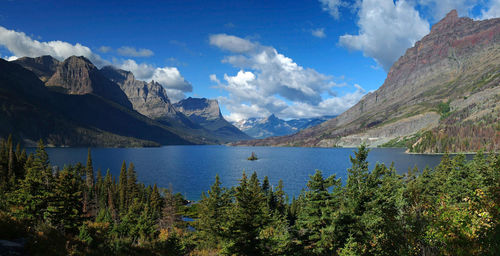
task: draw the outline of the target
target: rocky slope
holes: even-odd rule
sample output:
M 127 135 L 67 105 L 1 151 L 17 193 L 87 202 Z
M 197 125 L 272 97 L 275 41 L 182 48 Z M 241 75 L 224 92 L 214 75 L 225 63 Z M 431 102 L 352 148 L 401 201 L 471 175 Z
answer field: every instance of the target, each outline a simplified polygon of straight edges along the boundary
M 191 142 L 170 131 L 168 127 L 163 126 L 134 111 L 114 102 L 93 94 L 75 95 L 65 94 L 49 90 L 41 80 L 32 72 L 17 64 L 0 59 L 0 137 L 5 137 L 11 134 L 19 141 L 23 141 L 28 145 L 34 145 L 38 139 L 43 139 L 48 144 L 58 146 L 104 146 L 108 147 L 131 146 L 155 146 L 163 144 L 191 144 Z
M 213 100 L 204 98 L 193 98 L 189 97 L 174 104 L 173 106 L 179 111 L 188 117 L 193 122 L 200 125 L 213 133 L 218 137 L 220 142 L 243 140 L 251 139 L 252 138 L 224 119 L 221 113 L 217 100 Z
M 79 95 L 90 94 L 94 94 L 113 101 L 132 110 L 132 105 L 125 94 L 116 83 L 112 82 L 103 75 L 89 60 L 84 57 L 71 56 L 58 65 L 54 74 L 49 78 L 45 84 L 50 87 L 54 87 L 67 94 L 74 94 Z
M 375 146 L 400 140 L 407 140 L 414 143 L 409 148 L 417 152 L 466 151 L 475 151 L 481 145 L 489 149 L 500 149 L 500 129 L 494 126 L 498 126 L 500 71 L 500 18 L 478 21 L 467 18 L 459 18 L 456 11 L 451 11 L 447 16 L 432 27 L 431 32 L 412 47 L 392 66 L 383 85 L 376 91 L 365 96 L 354 106 L 336 118 L 293 135 L 243 143 L 252 145 L 309 146 L 355 146 L 363 142 Z M 465 121 L 469 122 L 467 131 L 456 129 Z M 460 134 L 468 134 L 467 142 L 459 142 Z M 483 128 L 483 133 L 473 132 Z
M 273 114 L 268 117 L 264 118 L 254 118 L 244 119 L 233 123 L 237 128 L 249 135 L 255 138 L 260 139 L 275 136 L 280 136 L 293 134 L 299 131 L 309 127 L 317 125 L 330 119 L 335 116 L 328 116 L 324 117 L 312 118 L 294 119 L 286 121 L 279 118 Z
M 146 116 L 152 119 L 169 122 L 177 122 L 181 125 L 198 128 L 181 113 L 175 109 L 171 103 L 163 86 L 154 81 L 148 82 L 136 80 L 132 72 L 123 70 L 110 66 L 106 66 L 101 69 L 102 74 L 112 81 L 119 85 L 121 89 L 127 96 L 133 107 L 133 109 Z
M 34 58 L 27 57 L 23 57 L 16 60 L 14 62 L 33 72 L 44 83 L 48 81 L 54 74 L 56 70 L 60 63 L 58 60 L 48 55 Z

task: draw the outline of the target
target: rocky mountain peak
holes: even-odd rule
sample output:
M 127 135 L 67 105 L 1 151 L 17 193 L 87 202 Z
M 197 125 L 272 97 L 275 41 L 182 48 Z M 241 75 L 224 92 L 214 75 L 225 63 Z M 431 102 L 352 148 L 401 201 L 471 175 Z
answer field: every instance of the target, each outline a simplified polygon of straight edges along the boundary
M 153 119 L 166 119 L 170 118 L 179 119 L 179 114 L 172 105 L 163 86 L 154 81 L 147 82 L 136 79 L 132 72 L 116 68 L 112 66 L 106 66 L 101 69 L 101 71 L 106 77 L 120 86 L 121 90 L 125 93 L 132 104 L 134 109 L 140 113 Z
M 219 106 L 218 101 L 214 99 L 198 98 L 194 98 L 190 97 L 180 101 L 173 106 L 188 116 L 195 114 L 203 117 L 207 119 L 216 119 L 222 117 Z
M 38 57 L 34 58 L 28 57 L 23 57 L 13 61 L 36 74 L 39 79 L 45 82 L 55 73 L 58 66 L 60 62 L 56 59 L 49 55 L 48 55 Z
M 87 94 L 95 94 L 117 103 L 128 108 L 132 108 L 131 104 L 128 100 L 125 94 L 118 85 L 107 78 L 88 59 L 82 56 L 71 56 L 57 66 L 56 71 L 46 83 L 47 86 L 53 87 L 62 92 L 69 94 L 76 94 L 80 95 Z

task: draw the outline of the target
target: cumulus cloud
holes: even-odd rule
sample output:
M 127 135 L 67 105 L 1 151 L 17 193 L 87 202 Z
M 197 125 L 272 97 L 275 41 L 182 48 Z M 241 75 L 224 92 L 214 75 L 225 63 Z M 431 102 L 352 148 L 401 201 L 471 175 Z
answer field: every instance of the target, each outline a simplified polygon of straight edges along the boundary
M 124 46 L 117 49 L 117 53 L 120 55 L 130 57 L 149 57 L 154 55 L 153 51 L 152 51 L 148 49 L 140 48 L 142 49 L 135 49 L 137 48 L 126 46 Z
M 395 2 L 392 0 L 364 0 L 361 4 L 360 9 L 358 13 L 359 19 L 358 23 L 359 31 L 358 35 L 344 35 L 339 38 L 340 45 L 351 50 L 355 50 L 362 51 L 365 56 L 373 58 L 384 70 L 388 71 L 393 63 L 410 47 L 424 36 L 430 32 L 429 23 L 420 16 L 418 11 L 410 4 L 404 0 L 399 0 Z
M 244 118 L 259 116 L 265 116 L 273 113 L 283 118 L 311 117 L 326 114 L 331 115 L 340 113 L 352 105 L 345 97 L 335 97 L 334 87 L 340 87 L 334 82 L 332 77 L 320 73 L 313 69 L 300 66 L 290 58 L 278 53 L 274 47 L 264 46 L 256 42 L 230 35 L 220 34 L 210 36 L 210 44 L 231 52 L 233 55 L 224 57 L 222 62 L 230 64 L 240 70 L 234 75 L 224 74 L 224 82 L 220 82 L 216 75 L 210 75 L 211 81 L 217 83 L 217 87 L 229 92 L 229 97 L 221 97 L 220 100 L 231 113 L 227 118 L 231 120 L 238 120 Z M 325 105 L 332 97 L 341 102 L 346 102 L 340 107 L 328 108 L 333 105 Z M 330 95 L 326 100 L 323 95 Z M 321 112 L 318 108 L 325 108 Z M 360 91 L 360 95 L 365 93 Z
M 480 18 L 483 19 L 497 18 L 500 17 L 500 0 L 491 0 L 487 6 L 487 9 L 483 9 L 481 12 L 481 14 Z
M 145 63 L 138 63 L 133 60 L 129 59 L 123 61 L 119 63 L 114 63 L 117 67 L 125 70 L 130 71 L 135 75 L 136 79 L 143 80 L 149 82 L 153 80 L 159 83 L 167 90 L 167 94 L 173 102 L 179 101 L 185 97 L 184 93 L 188 92 L 192 92 L 193 88 L 191 84 L 184 78 L 176 67 L 156 67 L 152 65 Z
M 311 30 L 311 34 L 316 37 L 321 38 L 325 38 L 326 36 L 325 31 L 324 33 L 324 28 L 317 28 L 319 29 L 315 29 Z
M 6 29 L 5 27 L 0 26 L 0 44 L 7 48 L 10 52 L 16 56 L 38 57 L 44 55 L 50 55 L 57 59 L 62 60 L 73 55 L 80 56 L 84 56 L 90 60 L 95 64 L 99 66 L 107 64 L 108 62 L 104 60 L 98 55 L 92 52 L 91 49 L 78 43 L 72 44 L 61 41 L 40 42 L 31 38 L 24 33 Z
M 101 58 L 98 54 L 94 53 L 90 48 L 78 43 L 72 44 L 61 41 L 40 42 L 31 38 L 24 33 L 6 29 L 0 25 L 0 45 L 4 46 L 14 55 L 3 57 L 10 61 L 24 56 L 31 57 L 38 57 L 44 55 L 50 55 L 60 60 L 63 60 L 73 55 L 80 56 L 84 56 L 90 60 L 98 67 L 111 64 L 110 62 Z M 176 101 L 181 100 L 186 92 L 192 92 L 192 85 L 187 81 L 184 78 L 176 67 L 158 67 L 145 63 L 138 63 L 130 59 L 119 61 L 114 61 L 114 65 L 122 69 L 130 71 L 135 75 L 137 79 L 148 81 L 154 80 L 163 85 L 172 101 Z M 135 57 L 153 55 L 152 51 L 145 49 L 136 50 L 135 48 L 127 47 L 122 47 L 117 50 L 118 52 L 122 51 L 122 55 L 135 56 Z M 103 53 L 112 51 L 112 47 L 102 46 L 98 50 Z

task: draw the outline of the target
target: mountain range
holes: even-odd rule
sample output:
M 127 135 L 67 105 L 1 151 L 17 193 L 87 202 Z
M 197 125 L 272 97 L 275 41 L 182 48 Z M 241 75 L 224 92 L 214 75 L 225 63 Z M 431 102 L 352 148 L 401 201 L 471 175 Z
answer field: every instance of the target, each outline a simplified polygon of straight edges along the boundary
M 276 136 L 280 136 L 293 134 L 304 129 L 317 125 L 335 117 L 336 116 L 327 116 L 314 118 L 310 118 L 294 119 L 286 121 L 277 117 L 273 113 L 271 115 L 265 118 L 255 118 L 243 119 L 239 121 L 232 123 L 239 129 L 254 138 L 259 139 Z
M 0 60 L 0 95 L 2 99 L 0 113 L 0 136 L 12 135 L 30 145 L 39 139 L 44 139 L 49 145 L 62 146 L 153 146 L 175 144 L 213 144 L 251 138 L 228 123 L 220 120 L 218 129 L 226 131 L 224 133 L 212 131 L 212 126 L 205 128 L 205 124 L 188 117 L 172 105 L 163 87 L 155 81 L 148 82 L 136 80 L 131 72 L 114 68 L 109 66 L 99 69 L 84 57 L 72 56 L 61 62 L 50 56 L 42 56 L 37 58 L 24 57 L 12 62 Z M 197 113 L 213 111 L 213 109 L 199 109 Z
M 489 150 L 500 150 L 500 18 L 484 20 L 474 20 L 464 17 L 459 17 L 454 9 L 443 19 L 432 26 L 430 33 L 417 42 L 401 57 L 392 66 L 383 85 L 377 90 L 366 95 L 355 105 L 337 117 L 293 135 L 241 142 L 240 145 L 306 146 L 315 147 L 330 147 L 334 146 L 353 147 L 365 142 L 370 146 L 406 146 L 410 152 L 424 153 L 477 151 L 482 148 Z

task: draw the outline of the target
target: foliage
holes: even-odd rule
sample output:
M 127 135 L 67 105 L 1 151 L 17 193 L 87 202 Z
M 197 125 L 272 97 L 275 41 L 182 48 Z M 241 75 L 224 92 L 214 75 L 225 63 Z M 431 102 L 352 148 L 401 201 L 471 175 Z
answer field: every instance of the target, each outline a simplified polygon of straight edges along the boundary
M 444 155 L 440 164 L 435 169 L 411 170 L 400 176 L 392 166 L 378 164 L 370 171 L 367 159 L 369 151 L 363 144 L 352 156 L 347 179 L 343 182 L 334 176 L 325 177 L 319 169 L 310 177 L 306 188 L 299 197 L 289 200 L 283 190 L 283 182 L 274 187 L 266 176 L 260 181 L 255 172 L 248 178 L 244 172 L 237 187 L 224 188 L 218 176 L 199 202 L 189 204 L 179 195 L 167 190 L 138 183 L 134 166 L 124 162 L 118 182 L 109 172 L 103 177 L 99 171 L 94 177 L 90 150 L 86 167 L 80 164 L 53 171 L 42 143 L 34 154 L 28 155 L 18 147 L 14 150 L 12 138 L 0 142 L 0 239 L 26 239 L 26 253 L 37 255 L 286 255 L 498 255 L 500 248 L 500 157 L 494 153 L 485 154 L 481 151 L 470 162 L 462 155 L 452 157 Z M 192 216 L 194 221 L 184 222 L 180 216 Z

